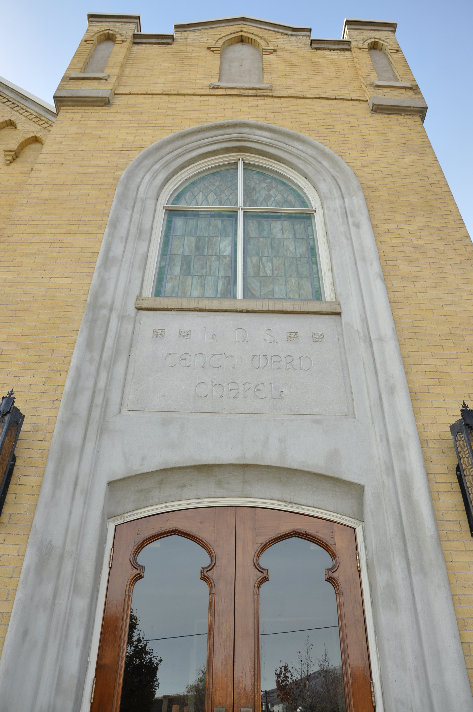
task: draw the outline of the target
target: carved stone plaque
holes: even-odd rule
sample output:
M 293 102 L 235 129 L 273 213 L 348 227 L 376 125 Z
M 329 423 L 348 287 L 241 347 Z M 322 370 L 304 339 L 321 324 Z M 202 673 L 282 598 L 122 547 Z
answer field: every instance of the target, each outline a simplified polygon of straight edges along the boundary
M 138 317 L 127 381 L 125 401 L 127 410 L 216 413 L 241 413 L 346 415 L 352 411 L 351 398 L 343 346 L 340 317 L 335 315 L 225 314 L 185 312 L 141 312 Z

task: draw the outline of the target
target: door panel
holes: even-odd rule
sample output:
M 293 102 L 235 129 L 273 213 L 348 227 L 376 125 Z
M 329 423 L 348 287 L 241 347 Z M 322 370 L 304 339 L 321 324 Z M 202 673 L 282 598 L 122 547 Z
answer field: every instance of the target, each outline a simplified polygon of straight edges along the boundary
M 331 556 L 334 563 L 326 572 L 326 580 L 332 584 L 336 592 L 339 623 L 341 655 L 345 687 L 346 711 L 367 712 L 373 709 L 371 694 L 371 680 L 360 579 L 357 563 L 356 536 L 354 529 L 345 525 L 309 516 L 267 509 L 262 510 L 254 509 L 249 515 L 252 524 L 249 528 L 252 533 L 253 541 L 251 545 L 253 553 L 252 561 L 254 569 L 259 573 L 254 594 L 254 620 L 259 621 L 259 589 L 266 579 L 268 572 L 261 572 L 259 558 L 266 549 L 276 542 L 294 536 L 309 540 L 324 548 Z M 254 687 L 254 710 L 261 710 L 259 678 L 259 669 L 256 674 L 258 682 Z M 254 639 L 255 657 L 259 665 L 259 625 L 256 621 Z M 240 551 L 239 539 L 237 535 L 237 572 L 240 558 L 249 561 L 249 557 Z M 235 614 L 236 626 L 243 615 L 249 616 L 242 609 L 242 615 L 236 610 Z M 235 659 L 235 676 L 238 676 L 239 657 Z
M 275 510 L 246 507 L 218 507 L 171 512 L 129 522 L 116 527 L 113 561 L 110 572 L 96 672 L 96 685 L 91 712 L 119 712 L 121 688 L 133 586 L 146 573 L 137 561 L 138 554 L 147 544 L 162 537 L 177 534 L 192 540 L 204 548 L 210 557 L 210 564 L 201 570 L 201 577 L 209 586 L 206 706 L 206 712 L 261 712 L 259 604 L 260 589 L 272 574 L 262 568 L 259 561 L 264 551 L 280 541 L 294 537 L 308 541 L 328 552 L 334 563 L 325 571 L 325 578 L 335 589 L 345 696 L 346 712 L 370 712 L 374 709 L 371 697 L 371 680 L 360 579 L 357 563 L 355 530 L 348 526 L 309 516 Z M 187 712 L 183 702 L 167 712 Z
M 259 612 L 260 624 L 260 654 L 262 707 L 265 711 L 282 702 L 291 710 L 300 709 L 312 712 L 346 712 L 341 655 L 336 592 L 332 585 L 326 581 L 325 571 L 334 565 L 330 554 L 317 544 L 300 537 L 289 537 L 274 544 L 263 552 L 259 563 L 269 571 L 269 579 L 260 588 Z
M 231 709 L 233 698 L 233 632 L 235 525 L 233 508 L 204 508 L 191 510 L 172 512 L 139 519 L 117 526 L 114 540 L 112 565 L 110 571 L 96 670 L 96 679 L 91 712 L 119 712 L 120 700 L 132 596 L 134 584 L 146 573 L 136 560 L 139 553 L 147 544 L 164 536 L 178 534 L 198 543 L 209 553 L 211 564 L 201 571 L 201 578 L 209 584 L 209 591 L 206 708 L 223 707 L 227 710 Z M 220 631 L 216 637 L 215 630 Z
M 259 591 L 269 575 L 259 566 L 259 558 L 266 549 L 278 541 L 295 536 L 310 540 L 328 551 L 334 561 L 333 565 L 326 573 L 326 580 L 331 583 L 336 591 L 340 633 L 340 643 L 345 689 L 346 711 L 367 712 L 373 709 L 371 694 L 371 681 L 360 580 L 357 564 L 355 531 L 350 527 L 318 518 L 275 510 L 239 507 L 237 513 L 235 607 L 235 711 L 239 712 L 243 708 L 251 708 L 256 711 L 261 710 L 259 635 Z

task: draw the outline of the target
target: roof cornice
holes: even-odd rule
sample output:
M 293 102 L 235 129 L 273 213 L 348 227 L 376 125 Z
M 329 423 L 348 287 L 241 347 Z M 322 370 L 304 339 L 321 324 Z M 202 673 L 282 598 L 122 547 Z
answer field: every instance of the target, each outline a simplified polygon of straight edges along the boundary
M 135 24 L 135 32 L 141 32 L 141 24 L 140 15 L 134 14 L 124 14 L 102 13 L 88 13 L 87 18 L 88 22 L 113 23 L 118 23 Z
M 343 39 L 347 39 L 347 32 L 349 29 L 375 31 L 386 31 L 395 32 L 397 28 L 397 22 L 366 19 L 353 19 L 347 18 L 344 22 L 342 37 Z
M 26 91 L 2 77 L 0 77 L 0 92 L 34 112 L 50 120 L 54 121 L 57 115 L 54 106 L 44 101 L 32 94 Z

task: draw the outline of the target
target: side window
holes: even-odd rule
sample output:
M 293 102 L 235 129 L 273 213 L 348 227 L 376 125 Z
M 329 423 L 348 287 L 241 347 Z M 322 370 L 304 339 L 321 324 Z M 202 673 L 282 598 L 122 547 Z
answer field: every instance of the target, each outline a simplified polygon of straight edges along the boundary
M 112 37 L 110 36 L 101 40 L 95 47 L 90 57 L 84 70 L 85 73 L 103 73 L 105 70 L 112 51 L 114 47 L 115 43 Z
M 258 85 L 263 83 L 263 76 L 262 55 L 260 50 L 255 46 L 244 41 L 240 41 L 224 47 L 221 52 L 219 82 L 225 84 L 233 84 L 244 85 L 253 84 Z
M 193 177 L 174 191 L 165 206 L 160 250 L 154 284 L 154 296 L 181 297 L 320 300 L 332 297 L 324 287 L 316 231 L 316 211 L 308 196 L 288 178 L 263 166 L 240 159 Z
M 399 80 L 393 69 L 389 56 L 379 43 L 372 43 L 369 49 L 369 52 L 372 63 L 377 75 L 378 80 L 397 82 Z

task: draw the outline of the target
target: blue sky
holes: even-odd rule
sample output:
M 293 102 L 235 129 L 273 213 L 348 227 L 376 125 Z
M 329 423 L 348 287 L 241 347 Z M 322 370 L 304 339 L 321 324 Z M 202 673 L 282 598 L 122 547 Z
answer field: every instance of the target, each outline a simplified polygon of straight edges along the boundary
M 197 3 L 184 0 L 169 2 L 101 0 L 98 6 L 80 0 L 73 2 L 20 0 L 3 4 L 2 12 L 2 40 L 0 46 L 0 74 L 24 89 L 51 103 L 53 94 L 86 28 L 87 12 L 111 12 L 141 14 L 142 32 L 157 32 L 172 33 L 174 23 L 243 14 L 289 24 L 310 26 L 314 38 L 340 38 L 345 17 L 390 20 L 398 22 L 397 38 L 429 106 L 425 127 L 469 231 L 473 236 L 473 159 L 472 118 L 473 100 L 471 72 L 471 28 L 473 21 L 473 0 L 451 0 L 447 3 L 434 0 L 336 0 L 325 1 L 293 0 L 284 3 L 279 0 L 227 0 L 226 4 L 213 0 L 201 0 Z

